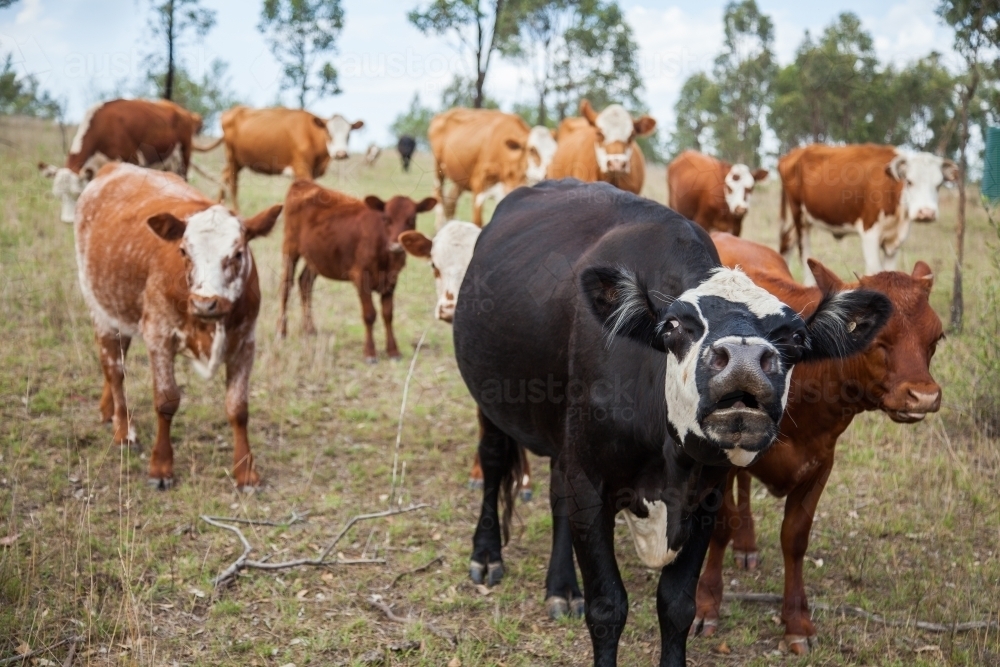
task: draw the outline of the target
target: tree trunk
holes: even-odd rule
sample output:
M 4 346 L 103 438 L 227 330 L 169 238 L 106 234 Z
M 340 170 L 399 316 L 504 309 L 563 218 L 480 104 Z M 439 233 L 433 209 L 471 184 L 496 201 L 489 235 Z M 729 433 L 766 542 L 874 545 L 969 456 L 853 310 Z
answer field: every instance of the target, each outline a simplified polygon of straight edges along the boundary
M 167 70 L 165 80 L 163 99 L 169 100 L 173 100 L 173 88 L 175 72 L 174 53 L 174 1 L 170 0 L 167 6 L 168 17 L 167 36 L 168 55 L 167 58 Z
M 964 239 L 966 223 L 966 182 L 967 160 L 968 124 L 968 106 L 972 95 L 962 97 L 960 148 L 958 189 L 958 206 L 956 222 L 956 255 L 953 284 L 953 293 L 950 311 L 952 330 L 957 333 L 962 332 L 964 310 L 963 281 Z

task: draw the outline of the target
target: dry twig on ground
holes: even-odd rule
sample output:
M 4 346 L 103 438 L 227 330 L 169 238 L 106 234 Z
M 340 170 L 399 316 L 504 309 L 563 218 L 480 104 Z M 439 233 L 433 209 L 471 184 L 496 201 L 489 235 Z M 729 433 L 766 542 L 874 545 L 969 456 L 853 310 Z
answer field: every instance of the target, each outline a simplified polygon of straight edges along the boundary
M 399 616 L 392 611 L 391 607 L 381 600 L 381 596 L 374 595 L 366 599 L 368 604 L 382 612 L 389 621 L 406 625 L 421 620 L 408 615 L 404 617 Z M 453 646 L 457 644 L 457 639 L 454 634 L 446 630 L 440 628 L 428 621 L 420 621 L 432 633 L 450 642 Z
M 210 525 L 230 531 L 237 535 L 243 546 L 243 553 L 229 566 L 213 579 L 213 585 L 217 588 L 235 579 L 238 573 L 245 569 L 276 570 L 302 566 L 316 566 L 366 564 L 383 564 L 385 559 L 365 559 L 349 560 L 339 559 L 331 561 L 326 560 L 329 554 L 340 540 L 344 537 L 351 527 L 361 521 L 386 517 L 409 512 L 429 507 L 426 503 L 379 512 L 359 515 L 351 518 L 334 539 L 316 558 L 305 558 L 281 562 L 271 562 L 250 560 L 249 556 L 253 548 L 241 530 L 237 527 L 203 514 L 200 518 Z
M 437 563 L 443 562 L 443 556 L 438 555 L 427 563 L 423 565 L 410 570 L 399 573 L 383 590 L 388 590 L 395 586 L 401 579 L 407 576 L 423 572 L 427 570 Z
M 913 627 L 930 632 L 939 633 L 962 632 L 985 629 L 1000 629 L 1000 623 L 993 621 L 977 621 L 948 624 L 941 624 L 924 621 L 904 621 L 885 618 L 884 616 L 850 605 L 833 606 L 828 604 L 811 602 L 810 607 L 814 610 L 824 611 L 837 615 L 846 615 L 858 617 L 891 627 Z M 725 593 L 722 601 L 736 601 L 760 603 L 773 603 L 780 604 L 784 601 L 782 595 L 766 593 Z
M 21 663 L 66 644 L 71 644 L 70 653 L 71 658 L 75 653 L 75 645 L 80 642 L 84 641 L 84 637 L 80 636 L 74 636 L 42 648 L 30 651 L 26 653 L 8 658 L 0 659 L 0 665 L 7 665 Z M 67 658 L 67 663 L 71 663 L 70 658 Z

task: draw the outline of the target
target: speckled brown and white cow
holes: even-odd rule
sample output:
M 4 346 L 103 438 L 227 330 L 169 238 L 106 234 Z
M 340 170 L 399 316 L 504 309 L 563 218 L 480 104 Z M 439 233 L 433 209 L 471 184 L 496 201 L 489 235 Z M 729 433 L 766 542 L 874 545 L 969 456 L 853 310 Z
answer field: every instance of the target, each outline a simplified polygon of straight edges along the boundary
M 170 424 L 179 407 L 180 393 L 174 375 L 174 357 L 179 353 L 190 356 L 195 370 L 208 379 L 222 365 L 226 366 L 226 413 L 234 434 L 234 479 L 239 488 L 259 484 L 247 436 L 249 379 L 255 352 L 255 326 L 260 304 L 260 289 L 254 259 L 247 242 L 270 232 L 282 208 L 279 204 L 245 221 L 210 200 L 178 176 L 123 164 L 104 166 L 80 196 L 76 211 L 75 234 L 80 287 L 94 322 L 104 380 L 100 409 L 103 420 L 113 422 L 115 443 L 127 446 L 137 442 L 124 391 L 124 360 L 133 337 L 141 336 L 148 348 L 158 426 L 149 469 L 150 483 L 164 490 L 173 484 L 173 453 L 170 438 Z

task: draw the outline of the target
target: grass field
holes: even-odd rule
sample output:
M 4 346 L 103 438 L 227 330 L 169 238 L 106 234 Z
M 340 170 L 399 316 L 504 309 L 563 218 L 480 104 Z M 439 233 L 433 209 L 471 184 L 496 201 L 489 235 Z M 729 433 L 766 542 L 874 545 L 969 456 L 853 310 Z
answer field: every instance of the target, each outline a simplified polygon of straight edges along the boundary
M 227 476 L 232 454 L 220 376 L 206 383 L 178 358 L 183 398 L 174 426 L 177 486 L 167 493 L 147 488 L 145 455 L 119 451 L 98 414 L 101 377 L 91 323 L 78 288 L 71 227 L 59 222 L 58 207 L 35 164 L 62 161 L 59 130 L 38 122 L 0 117 L 0 378 L 0 636 L 0 661 L 78 635 L 75 665 L 581 665 L 590 663 L 590 641 L 582 621 L 551 622 L 543 613 L 544 580 L 550 537 L 545 460 L 534 460 L 536 500 L 519 506 L 519 522 L 505 553 L 507 578 L 491 591 L 476 590 L 466 574 L 480 497 L 465 486 L 476 443 L 474 407 L 455 367 L 449 326 L 432 319 L 434 289 L 430 268 L 411 259 L 396 290 L 396 331 L 405 361 L 363 363 L 360 307 L 351 285 L 319 280 L 314 305 L 319 335 L 302 337 L 298 301 L 293 295 L 288 339 L 275 340 L 282 226 L 254 244 L 264 295 L 251 393 L 250 441 L 267 488 L 253 495 L 237 494 Z M 880 414 L 861 415 L 841 439 L 837 464 L 821 502 L 806 565 L 806 584 L 812 603 L 856 605 L 894 619 L 945 623 L 1000 618 L 1000 446 L 977 428 L 969 409 L 983 380 L 977 360 L 985 326 L 997 327 L 984 305 L 996 239 L 980 206 L 972 205 L 967 243 L 967 328 L 942 343 L 931 369 L 945 391 L 942 411 L 917 425 L 899 426 Z M 996 630 L 938 634 L 816 612 L 821 645 L 805 659 L 784 654 L 777 604 L 725 604 L 719 636 L 689 642 L 690 661 L 697 665 L 1000 665 L 1000 638 Z M 201 514 L 284 521 L 294 512 L 309 513 L 304 523 L 242 527 L 257 556 L 279 560 L 316 555 L 354 514 L 386 509 L 403 387 L 416 342 L 427 333 L 414 368 L 402 431 L 402 503 L 429 503 L 428 509 L 357 524 L 335 548 L 345 559 L 380 558 L 386 563 L 247 572 L 229 587 L 214 591 L 211 580 L 241 553 L 236 536 L 198 520 Z M 655 604 L 656 575 L 642 568 L 621 525 L 619 560 L 630 596 L 630 616 L 621 644 L 621 665 L 655 664 L 659 652 Z M 332 167 L 321 183 L 357 194 L 428 196 L 433 185 L 426 154 L 404 175 L 394 152 L 387 151 L 372 169 L 356 157 Z M 933 306 L 947 320 L 953 260 L 954 192 L 944 191 L 940 221 L 915 228 L 903 255 L 905 268 L 924 258 L 936 272 Z M 732 591 L 782 592 L 778 531 L 783 504 L 754 485 L 762 565 L 753 575 L 727 568 L 725 580 Z M 126 388 L 141 442 L 150 446 L 155 424 L 148 359 L 137 341 L 128 360 Z M 758 190 L 745 228 L 747 237 L 774 245 L 778 234 L 778 186 L 770 181 Z M 814 254 L 846 278 L 863 269 L 858 239 L 815 234 Z M 289 180 L 243 174 L 240 201 L 248 214 L 282 200 Z M 664 169 L 650 167 L 646 195 L 665 202 Z M 66 644 L 34 656 L 34 665 L 63 664 L 70 647 Z M 374 594 L 413 623 L 395 623 L 367 602 Z M 220 173 L 219 152 L 195 157 L 209 172 Z M 418 221 L 423 232 L 434 231 L 429 213 Z M 196 176 L 193 183 L 213 194 L 216 187 Z M 458 214 L 468 219 L 470 202 L 464 197 Z M 436 559 L 430 568 L 399 577 Z

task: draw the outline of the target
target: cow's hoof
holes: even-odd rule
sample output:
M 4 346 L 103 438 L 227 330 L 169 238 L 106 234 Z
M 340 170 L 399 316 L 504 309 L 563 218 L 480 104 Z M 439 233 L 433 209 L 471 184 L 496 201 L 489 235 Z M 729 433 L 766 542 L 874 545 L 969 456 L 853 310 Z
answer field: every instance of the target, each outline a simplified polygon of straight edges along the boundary
M 378 360 L 376 356 L 366 356 L 365 358 L 365 362 L 370 365 L 376 365 Z
M 147 483 L 150 487 L 160 491 L 166 491 L 172 489 L 174 482 L 172 477 L 156 478 L 158 477 L 149 477 Z
M 503 563 L 500 561 L 488 563 L 487 572 L 487 579 L 486 583 L 488 587 L 492 587 L 501 582 L 504 575 Z
M 585 613 L 585 599 L 582 597 L 578 597 L 570 599 L 570 612 L 573 617 L 578 619 L 584 617 Z
M 470 578 L 474 584 L 480 585 L 484 583 L 484 575 L 486 570 L 486 566 L 474 560 L 470 564 Z
M 403 358 L 401 354 L 397 352 L 397 353 L 393 354 L 389 354 L 387 355 L 390 360 L 394 362 L 398 362 L 402 361 Z
M 810 651 L 817 643 L 817 635 L 808 636 L 808 637 L 800 635 L 785 635 L 785 641 L 791 653 L 800 656 L 807 655 Z
M 484 487 L 484 480 L 481 478 L 478 479 L 474 478 L 470 478 L 468 482 L 468 486 L 469 490 L 482 490 Z
M 569 614 L 569 603 L 566 598 L 559 596 L 551 596 L 545 600 L 546 611 L 550 619 L 555 620 L 559 620 Z
M 718 621 L 715 619 L 707 619 L 696 617 L 690 628 L 689 635 L 692 637 L 699 636 L 710 637 L 716 634 L 718 627 Z
M 754 571 L 757 569 L 759 562 L 759 554 L 755 551 L 743 552 L 745 551 L 734 550 L 733 553 L 737 569 L 741 570 Z
M 520 497 L 521 501 L 526 503 L 531 501 L 533 497 L 533 490 L 530 488 L 522 488 L 520 491 Z

